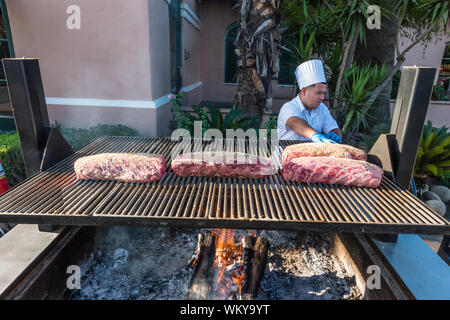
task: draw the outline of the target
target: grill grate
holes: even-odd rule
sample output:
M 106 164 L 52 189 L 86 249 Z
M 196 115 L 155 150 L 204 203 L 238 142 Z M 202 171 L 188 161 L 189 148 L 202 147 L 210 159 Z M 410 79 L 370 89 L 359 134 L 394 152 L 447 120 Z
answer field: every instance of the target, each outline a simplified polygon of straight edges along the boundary
M 178 177 L 171 170 L 171 150 L 176 148 L 180 149 L 187 146 L 166 138 L 130 137 L 102 137 L 72 155 L 46 171 L 36 174 L 0 197 L 0 222 L 17 223 L 33 223 L 65 225 L 165 225 L 189 227 L 202 227 L 301 230 L 398 233 L 450 234 L 450 224 L 417 198 L 394 182 L 384 177 L 379 188 L 373 189 L 323 184 L 290 182 L 283 179 L 280 173 L 261 179 Z M 104 152 L 137 152 L 162 154 L 166 157 L 168 170 L 160 181 L 145 184 L 108 181 L 77 180 L 73 168 L 74 161 L 80 157 Z M 225 140 L 225 149 L 270 156 L 269 149 L 260 148 L 248 141 L 235 141 Z M 220 145 L 191 140 L 192 151 L 209 150 L 220 150 Z M 281 149 L 276 149 L 272 156 L 275 165 L 280 169 Z M 298 142 L 282 141 L 282 146 Z

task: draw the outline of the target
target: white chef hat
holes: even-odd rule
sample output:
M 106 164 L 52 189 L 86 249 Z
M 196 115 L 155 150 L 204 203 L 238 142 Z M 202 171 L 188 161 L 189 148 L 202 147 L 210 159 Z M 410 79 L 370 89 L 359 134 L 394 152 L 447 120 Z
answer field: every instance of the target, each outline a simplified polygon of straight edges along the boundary
M 326 83 L 326 81 L 323 64 L 321 60 L 310 60 L 301 64 L 297 67 L 295 72 L 297 81 L 299 86 L 300 90 L 305 87 L 315 84 L 320 83 Z

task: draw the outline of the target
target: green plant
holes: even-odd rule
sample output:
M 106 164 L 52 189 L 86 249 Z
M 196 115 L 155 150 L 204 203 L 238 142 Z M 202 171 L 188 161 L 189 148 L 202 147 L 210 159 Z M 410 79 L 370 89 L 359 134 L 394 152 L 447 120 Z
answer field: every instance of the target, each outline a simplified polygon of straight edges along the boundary
M 182 110 L 178 107 L 173 107 L 174 115 L 174 120 L 169 128 L 173 130 L 178 129 L 185 129 L 189 131 L 192 137 L 194 134 L 194 121 L 202 121 L 202 134 L 207 130 L 211 128 L 217 129 L 221 131 L 224 137 L 226 136 L 226 129 L 236 129 L 240 128 L 245 131 L 251 128 L 257 129 L 259 121 L 257 117 L 253 116 L 245 115 L 242 109 L 233 109 L 226 115 L 222 114 L 219 108 L 207 105 L 208 113 L 205 108 L 194 106 L 194 114 Z
M 401 70 L 398 70 L 394 75 L 392 79 L 392 84 L 391 99 L 396 99 L 397 97 L 399 86 L 401 78 Z
M 433 127 L 431 122 L 428 121 L 424 128 L 416 159 L 414 170 L 414 174 L 426 174 L 442 179 L 448 180 L 450 176 L 450 133 L 446 131 L 449 129 L 444 126 L 438 129 Z
M 271 140 L 272 139 L 271 132 L 272 129 L 277 129 L 277 117 L 273 116 L 272 117 L 261 125 L 261 129 L 266 129 L 267 131 L 267 140 Z
M 170 99 L 172 106 L 181 106 L 182 104 L 183 91 L 181 88 L 179 91 L 175 93 L 169 94 L 168 98 Z
M 23 159 L 22 151 L 19 138 L 17 133 L 0 134 L 0 160 L 3 166 L 8 182 L 11 187 L 17 184 L 26 178 L 26 174 L 25 167 Z
M 448 94 L 444 87 L 444 80 L 442 80 L 438 82 L 438 84 L 433 86 L 432 96 L 431 98 L 432 100 L 443 101 L 447 101 L 449 100 L 447 96 Z
M 368 126 L 367 121 L 368 111 L 375 106 L 369 104 L 369 100 L 373 91 L 384 78 L 388 69 L 387 65 L 383 65 L 379 67 L 375 65 L 373 66 L 368 63 L 361 66 L 354 64 L 344 73 L 344 86 L 342 92 L 343 94 L 341 99 L 340 116 L 338 117 L 343 123 L 342 130 L 345 135 L 359 130 L 362 125 L 366 129 Z

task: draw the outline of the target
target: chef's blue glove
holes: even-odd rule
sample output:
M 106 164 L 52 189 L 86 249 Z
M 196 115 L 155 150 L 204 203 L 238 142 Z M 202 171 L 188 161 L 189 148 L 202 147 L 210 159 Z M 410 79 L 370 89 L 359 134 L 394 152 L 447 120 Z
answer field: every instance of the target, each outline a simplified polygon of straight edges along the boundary
M 326 137 L 335 141 L 338 143 L 342 143 L 342 140 L 340 136 L 332 132 L 327 133 L 329 134 L 325 134 Z
M 335 141 L 328 138 L 323 134 L 319 133 L 315 133 L 311 138 L 311 139 L 313 142 L 317 142 L 334 143 L 334 144 L 336 143 Z

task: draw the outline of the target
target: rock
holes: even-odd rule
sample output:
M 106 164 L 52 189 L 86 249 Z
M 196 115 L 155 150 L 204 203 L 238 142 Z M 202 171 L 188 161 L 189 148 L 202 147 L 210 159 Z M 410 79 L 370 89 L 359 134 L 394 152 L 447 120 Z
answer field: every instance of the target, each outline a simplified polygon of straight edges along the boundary
M 450 190 L 445 186 L 439 185 L 435 185 L 431 187 L 430 191 L 438 195 L 442 202 L 446 203 L 446 202 L 450 201 Z
M 441 201 L 440 197 L 435 193 L 430 191 L 426 191 L 428 192 L 424 192 L 423 195 L 422 195 L 425 200 L 436 200 Z
M 444 216 L 446 212 L 446 207 L 444 203 L 442 201 L 438 200 L 429 200 L 425 201 L 425 203 L 442 216 Z

